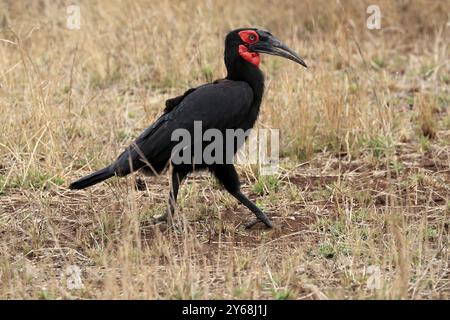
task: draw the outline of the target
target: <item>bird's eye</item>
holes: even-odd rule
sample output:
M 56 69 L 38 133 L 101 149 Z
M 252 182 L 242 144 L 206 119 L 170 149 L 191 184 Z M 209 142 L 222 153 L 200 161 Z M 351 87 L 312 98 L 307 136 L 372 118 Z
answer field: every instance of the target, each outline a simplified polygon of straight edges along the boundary
M 242 30 L 244 31 L 240 31 L 239 34 L 240 37 L 243 42 L 248 44 L 252 44 L 258 41 L 259 39 L 259 37 L 257 33 L 252 30 Z

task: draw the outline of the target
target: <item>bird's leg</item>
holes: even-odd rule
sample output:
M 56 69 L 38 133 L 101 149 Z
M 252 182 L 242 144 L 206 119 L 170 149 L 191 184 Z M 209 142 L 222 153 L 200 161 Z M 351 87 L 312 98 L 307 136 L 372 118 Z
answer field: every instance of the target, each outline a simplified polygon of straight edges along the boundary
M 175 209 L 180 182 L 180 178 L 178 174 L 176 172 L 172 172 L 171 179 L 171 183 L 168 202 L 168 208 L 166 212 L 166 219 L 168 223 L 168 224 L 173 225 L 173 217 L 175 213 Z
M 248 208 L 255 214 L 257 218 L 256 220 L 246 224 L 246 228 L 250 228 L 259 222 L 263 222 L 268 228 L 272 228 L 273 224 L 264 212 L 263 212 L 250 200 L 240 191 L 240 187 L 239 178 L 235 169 L 234 165 L 230 164 L 224 165 L 217 165 L 212 168 L 215 175 L 223 185 L 227 191 Z
M 175 213 L 175 209 L 179 188 L 182 181 L 186 176 L 187 174 L 183 172 L 179 172 L 174 169 L 172 171 L 170 189 L 168 203 L 168 208 L 165 213 L 158 217 L 154 219 L 156 223 L 161 222 L 165 222 L 172 223 L 173 214 Z
M 248 208 L 256 215 L 257 219 L 245 224 L 246 229 L 247 228 L 251 228 L 252 227 L 259 222 L 263 222 L 268 228 L 272 228 L 273 226 L 272 222 L 269 219 L 265 213 L 263 212 L 250 200 L 240 191 L 239 191 L 235 193 L 231 193 L 233 196 Z

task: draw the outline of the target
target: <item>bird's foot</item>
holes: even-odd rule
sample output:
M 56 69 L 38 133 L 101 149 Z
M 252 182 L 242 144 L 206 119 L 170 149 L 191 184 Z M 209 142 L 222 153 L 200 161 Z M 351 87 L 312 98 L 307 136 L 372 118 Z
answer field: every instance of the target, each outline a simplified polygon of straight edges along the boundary
M 167 228 L 172 230 L 179 234 L 181 234 L 183 230 L 183 229 L 182 225 L 180 221 L 176 221 L 173 216 L 169 216 L 168 211 L 164 213 L 153 217 L 152 221 L 154 225 L 165 223 L 167 224 Z
M 168 223 L 169 229 L 175 233 L 179 235 L 183 234 L 183 226 L 181 222 L 177 222 L 173 221 L 170 223 Z
M 166 211 L 165 213 L 158 215 L 154 216 L 152 219 L 152 223 L 156 225 L 157 224 L 163 223 L 167 223 L 168 221 L 168 215 Z
M 135 186 L 136 190 L 140 191 L 144 191 L 148 189 L 147 188 L 146 184 L 144 180 L 138 177 L 135 180 Z
M 260 218 L 257 218 L 245 224 L 244 225 L 246 229 L 250 229 L 251 228 L 258 223 L 261 222 L 265 224 L 267 228 L 273 228 L 273 224 L 272 223 L 267 216 L 264 216 Z

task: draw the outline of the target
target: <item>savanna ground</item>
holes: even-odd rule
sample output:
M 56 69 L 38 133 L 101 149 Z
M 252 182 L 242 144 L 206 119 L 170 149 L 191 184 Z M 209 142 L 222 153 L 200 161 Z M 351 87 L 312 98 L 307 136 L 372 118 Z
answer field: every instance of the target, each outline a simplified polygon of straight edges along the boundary
M 314 1 L 108 1 L 80 1 L 81 30 L 66 29 L 68 1 L 4 1 L 0 3 L 0 113 L 0 298 L 115 298 L 172 299 L 177 298 L 344 299 L 450 299 L 449 237 L 450 195 L 450 124 L 449 1 Z M 165 100 L 189 88 L 224 76 L 223 40 L 228 30 L 243 26 L 257 26 L 270 30 L 302 56 L 310 66 L 307 70 L 281 58 L 262 56 L 262 68 L 266 75 L 266 92 L 258 127 L 280 129 L 282 158 L 279 175 L 261 177 L 257 166 L 239 166 L 245 193 L 265 209 L 275 224 L 273 231 L 258 227 L 245 231 L 241 223 L 252 219 L 252 214 L 224 192 L 208 174 L 191 175 L 182 188 L 179 205 L 182 232 L 168 231 L 165 225 L 151 225 L 152 217 L 166 210 L 168 176 L 150 178 L 137 175 L 122 179 L 114 179 L 84 191 L 68 191 L 67 183 L 109 163 L 139 133 L 161 113 Z M 381 8 L 381 30 L 370 30 L 366 28 L 367 8 L 372 3 Z M 136 190 L 135 178 L 145 181 L 145 191 Z M 82 285 L 76 280 L 79 267 Z

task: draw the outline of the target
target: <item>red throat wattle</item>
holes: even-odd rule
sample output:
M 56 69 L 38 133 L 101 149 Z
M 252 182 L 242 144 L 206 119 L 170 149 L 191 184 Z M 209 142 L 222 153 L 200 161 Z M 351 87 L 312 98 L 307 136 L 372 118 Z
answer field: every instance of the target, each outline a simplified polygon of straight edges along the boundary
M 239 53 L 242 58 L 247 61 L 258 67 L 259 67 L 260 61 L 260 56 L 258 53 L 250 51 L 249 50 L 245 45 L 239 45 Z
M 260 62 L 260 57 L 258 53 L 250 51 L 246 45 L 239 45 L 239 53 L 242 58 L 247 61 L 258 67 Z M 240 37 L 243 42 L 249 45 L 253 44 L 259 41 L 259 36 L 257 32 L 253 30 L 243 30 L 238 33 Z

